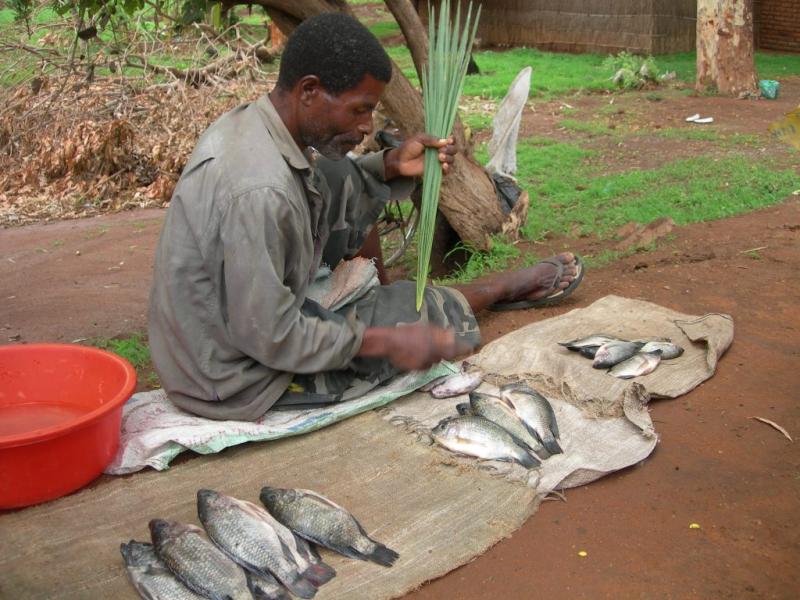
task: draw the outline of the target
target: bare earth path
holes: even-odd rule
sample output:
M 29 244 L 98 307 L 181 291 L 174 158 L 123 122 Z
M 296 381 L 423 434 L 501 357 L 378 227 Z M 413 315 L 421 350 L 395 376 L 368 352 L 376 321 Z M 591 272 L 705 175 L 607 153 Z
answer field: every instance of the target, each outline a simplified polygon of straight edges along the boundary
M 481 315 L 485 342 L 528 323 L 584 306 L 609 293 L 649 300 L 686 313 L 727 312 L 735 317 L 736 338 L 713 379 L 680 399 L 656 403 L 651 411 L 662 440 L 653 455 L 640 465 L 568 493 L 566 502 L 546 502 L 528 523 L 477 560 L 409 595 L 414 600 L 452 598 L 797 598 L 800 591 L 800 447 L 771 428 L 748 417 L 761 416 L 783 425 L 796 439 L 800 436 L 800 202 L 790 198 L 785 204 L 746 216 L 676 229 L 674 238 L 650 253 L 631 256 L 608 267 L 589 272 L 580 291 L 562 305 L 546 310 Z M 144 329 L 153 252 L 164 211 L 151 210 L 0 231 L 0 343 L 76 340 L 96 336 L 109 337 Z M 597 250 L 582 240 L 569 247 L 587 253 Z M 552 251 L 560 250 L 564 244 L 552 241 Z

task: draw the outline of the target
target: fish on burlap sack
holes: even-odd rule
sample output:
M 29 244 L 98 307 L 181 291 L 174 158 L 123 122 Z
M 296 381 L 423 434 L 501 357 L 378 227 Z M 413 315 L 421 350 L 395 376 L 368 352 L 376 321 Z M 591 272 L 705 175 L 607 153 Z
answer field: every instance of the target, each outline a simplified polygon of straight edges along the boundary
M 689 391 L 713 375 L 720 357 L 733 342 L 733 317 L 716 313 L 696 316 L 679 313 L 652 303 L 609 295 L 584 308 L 526 326 L 493 341 L 465 362 L 483 369 L 486 378 L 477 391 L 488 393 L 497 392 L 497 386 L 513 381 L 524 380 L 550 399 L 557 417 L 563 453 L 547 458 L 539 469 L 529 471 L 515 464 L 485 461 L 486 467 L 502 472 L 511 479 L 524 481 L 540 494 L 588 483 L 606 474 L 634 464 L 646 458 L 656 446 L 657 438 L 647 406 L 651 398 L 674 398 Z M 596 333 L 603 333 L 630 340 L 668 337 L 686 350 L 681 357 L 661 363 L 651 374 L 631 380 L 619 379 L 592 367 L 592 361 L 557 344 Z M 421 433 L 428 431 L 441 419 L 456 414 L 455 405 L 469 400 L 466 395 L 444 400 L 431 400 L 430 394 L 418 392 L 396 402 L 381 411 L 385 418 Z
M 133 600 L 138 596 L 129 582 L 118 549 L 128 539 L 148 540 L 147 521 L 157 517 L 198 524 L 195 500 L 196 489 L 207 487 L 256 503 L 262 485 L 315 489 L 350 510 L 372 536 L 401 554 L 393 568 L 347 559 L 323 550 L 323 558 L 337 570 L 337 577 L 320 589 L 316 598 L 384 600 L 397 597 L 472 560 L 515 531 L 535 511 L 545 491 L 582 484 L 646 457 L 657 442 L 646 404 L 651 394 L 640 384 L 623 381 L 592 370 L 590 361 L 557 346 L 556 342 L 599 331 L 628 337 L 667 336 L 687 349 L 671 368 L 685 373 L 667 373 L 667 362 L 641 381 L 654 393 L 665 396 L 685 392 L 713 374 L 717 360 L 732 342 L 733 324 L 727 315 L 688 316 L 647 303 L 610 296 L 582 309 L 525 327 L 491 343 L 470 360 L 488 372 L 495 383 L 521 377 L 546 386 L 558 416 L 564 453 L 546 460 L 533 478 L 523 468 L 468 460 L 422 442 L 370 411 L 313 433 L 262 444 L 246 444 L 178 464 L 166 473 L 147 471 L 124 477 L 104 477 L 85 490 L 43 505 L 0 515 L 0 596 L 22 600 L 45 598 L 83 599 L 110 598 Z M 454 405 L 467 397 L 433 401 L 428 393 L 415 393 L 386 409 L 386 418 L 394 417 L 419 426 L 455 412 Z M 496 477 L 481 469 L 503 467 Z
M 372 411 L 306 435 L 260 444 L 247 444 L 226 449 L 222 453 L 180 462 L 164 473 L 148 470 L 125 477 L 104 476 L 89 488 L 52 502 L 0 515 L 0 598 L 19 600 L 61 599 L 66 600 L 134 600 L 139 597 L 129 582 L 118 545 L 131 539 L 149 542 L 148 521 L 157 517 L 200 525 L 196 508 L 196 490 L 207 487 L 258 504 L 261 486 L 312 488 L 351 511 L 370 536 L 401 554 L 392 568 L 346 558 L 323 549 L 321 557 L 338 571 L 335 579 L 320 588 L 315 600 L 381 600 L 395 598 L 466 563 L 518 529 L 539 505 L 532 488 L 489 475 L 475 468 L 459 466 L 387 422 Z

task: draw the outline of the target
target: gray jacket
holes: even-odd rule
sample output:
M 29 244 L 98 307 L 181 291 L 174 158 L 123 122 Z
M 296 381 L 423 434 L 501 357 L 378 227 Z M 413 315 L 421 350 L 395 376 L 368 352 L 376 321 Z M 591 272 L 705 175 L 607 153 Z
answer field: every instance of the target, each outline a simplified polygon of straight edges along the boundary
M 345 368 L 359 349 L 365 325 L 353 317 L 348 319 L 310 304 L 305 293 L 325 254 L 335 260 L 354 255 L 389 197 L 406 197 L 412 182 L 403 179 L 383 184 L 383 154 L 368 155 L 355 162 L 347 159 L 326 165 L 325 171 L 342 173 L 337 182 L 325 177 L 298 148 L 266 95 L 256 102 L 235 108 L 213 123 L 200 138 L 174 191 L 156 253 L 149 316 L 149 340 L 153 363 L 172 402 L 189 412 L 216 419 L 257 420 L 287 389 L 294 373 L 312 373 Z

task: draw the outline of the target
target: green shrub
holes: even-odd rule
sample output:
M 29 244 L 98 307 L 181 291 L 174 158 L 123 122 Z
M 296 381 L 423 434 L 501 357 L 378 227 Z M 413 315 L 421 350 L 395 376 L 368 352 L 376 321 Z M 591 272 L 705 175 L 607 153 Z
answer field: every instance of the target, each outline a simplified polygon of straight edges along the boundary
M 645 57 L 624 51 L 614 56 L 610 56 L 603 61 L 603 66 L 613 72 L 611 79 L 617 86 L 626 89 L 638 89 L 658 81 L 658 69 L 655 60 L 652 56 Z

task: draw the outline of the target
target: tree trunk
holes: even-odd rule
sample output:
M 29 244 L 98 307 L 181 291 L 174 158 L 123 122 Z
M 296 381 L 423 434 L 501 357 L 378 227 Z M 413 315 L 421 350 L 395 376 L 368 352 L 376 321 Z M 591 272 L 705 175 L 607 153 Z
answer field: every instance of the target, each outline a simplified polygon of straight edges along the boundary
M 452 169 L 443 180 L 439 209 L 464 243 L 476 249 L 487 250 L 491 247 L 490 235 L 501 232 L 506 219 L 497 200 L 493 183 L 481 166 L 472 159 L 471 146 L 466 142 L 461 123 L 457 120 L 454 135 L 459 151 Z M 406 135 L 424 131 L 424 112 L 421 94 L 415 89 L 397 66 L 393 64 L 393 75 L 381 99 L 385 112 Z M 303 19 L 324 12 L 338 11 L 353 14 L 344 0 L 255 0 L 251 3 L 264 6 L 271 17 L 275 16 L 286 34 Z M 420 59 L 427 56 L 427 35 L 409 0 L 387 2 L 405 35 L 418 71 L 422 70 Z M 517 235 L 518 227 L 507 228 L 506 234 L 512 237 Z
M 696 89 L 700 92 L 715 88 L 719 93 L 734 96 L 757 96 L 757 84 L 754 61 L 753 0 L 698 0 L 697 17 L 697 69 Z

